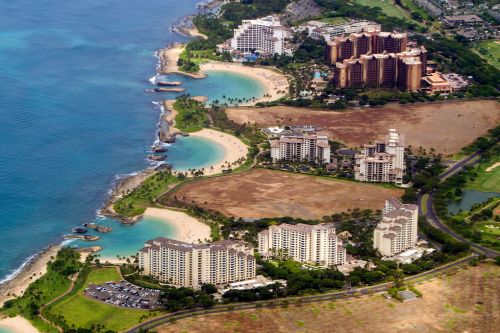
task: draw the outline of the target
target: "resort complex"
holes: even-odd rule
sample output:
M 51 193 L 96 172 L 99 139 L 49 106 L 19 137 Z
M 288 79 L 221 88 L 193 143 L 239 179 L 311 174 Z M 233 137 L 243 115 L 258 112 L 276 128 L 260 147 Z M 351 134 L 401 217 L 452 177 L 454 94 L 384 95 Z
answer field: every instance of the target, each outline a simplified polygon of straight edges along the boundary
M 251 279 L 256 276 L 256 265 L 252 247 L 240 242 L 228 241 L 223 241 L 207 244 L 193 244 L 162 237 L 158 237 L 145 243 L 145 247 L 138 252 L 139 268 L 143 274 L 154 277 L 160 281 L 178 286 L 198 288 L 205 284 L 212 284 L 216 285 Z
M 394 129 L 390 129 L 386 139 L 382 141 L 376 141 L 372 144 L 367 144 L 362 147 L 361 153 L 355 155 L 355 179 L 359 181 L 370 182 L 381 182 L 394 183 L 398 185 L 402 184 L 406 169 L 405 160 L 405 149 L 403 137 Z
M 406 34 L 374 31 L 352 34 L 348 37 L 339 37 L 327 42 L 327 57 L 329 62 L 335 66 L 335 73 L 334 80 L 337 87 L 342 88 L 371 87 L 386 87 L 391 88 L 395 87 L 403 90 L 416 91 L 420 90 L 422 77 L 426 74 L 427 50 L 423 47 L 407 49 L 408 40 Z
M 338 36 L 342 36 L 347 34 L 367 32 L 380 31 L 381 25 L 377 23 L 369 21 L 363 20 L 355 20 L 352 22 L 336 24 L 331 24 L 319 21 L 310 21 L 298 27 L 307 31 L 309 36 L 316 39 L 323 39 L 328 42 Z
M 332 266 L 343 265 L 346 260 L 346 250 L 342 245 L 342 241 L 336 234 L 336 230 L 333 224 L 320 224 L 316 225 L 298 224 L 294 225 L 288 224 L 281 224 L 276 226 L 272 226 L 258 234 L 258 251 L 264 258 L 289 258 L 298 262 L 305 263 L 315 264 L 323 266 Z
M 415 246 L 417 241 L 418 221 L 418 206 L 411 204 L 402 204 L 395 198 L 389 198 L 386 202 L 383 212 L 382 219 L 374 230 L 373 245 L 382 256 L 391 257 L 406 250 Z
M 238 53 L 242 55 L 258 52 L 262 56 L 271 56 L 275 54 L 282 55 L 291 51 L 287 49 L 285 39 L 289 37 L 289 32 L 280 22 L 278 16 L 269 16 L 252 20 L 243 20 L 241 25 L 234 31 L 234 37 L 225 43 L 218 46 L 218 51 L 223 52 Z
M 305 161 L 317 164 L 330 163 L 330 146 L 326 135 L 310 132 L 312 133 L 286 135 L 282 135 L 277 139 L 270 140 L 271 153 L 271 157 L 274 162 L 283 161 L 293 161 L 298 162 Z

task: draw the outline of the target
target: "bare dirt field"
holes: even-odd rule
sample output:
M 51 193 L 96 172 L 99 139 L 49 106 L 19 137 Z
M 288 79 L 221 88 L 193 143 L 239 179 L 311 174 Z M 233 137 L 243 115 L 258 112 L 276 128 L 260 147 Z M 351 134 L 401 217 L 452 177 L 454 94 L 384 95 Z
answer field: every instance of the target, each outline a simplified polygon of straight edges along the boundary
M 361 298 L 311 304 L 299 306 L 291 305 L 287 308 L 265 309 L 252 310 L 184 319 L 172 324 L 155 329 L 159 333 L 209 333 L 213 332 L 226 333 L 248 333 L 257 332 L 261 333 L 318 332 L 344 332 L 351 333 L 366 332 L 379 333 L 394 332 L 417 333 L 444 332 L 479 332 L 484 333 L 497 332 L 500 324 L 500 267 L 492 264 L 483 264 L 479 266 L 461 269 L 452 275 L 446 275 L 416 286 L 423 294 L 422 299 L 405 303 L 385 299 L 380 295 L 365 296 Z
M 281 124 L 290 125 L 304 125 L 308 124 L 319 126 L 329 134 L 333 140 L 340 141 L 351 147 L 358 147 L 373 140 L 383 138 L 389 128 L 395 128 L 406 137 L 406 144 L 415 148 L 422 147 L 428 151 L 433 147 L 438 154 L 452 155 L 500 123 L 500 103 L 494 100 L 469 101 L 432 103 L 409 105 L 394 105 L 378 108 L 368 108 L 338 112 L 281 106 L 266 108 L 231 108 L 227 110 L 229 118 L 238 123 L 256 123 L 262 126 L 273 126 Z
M 199 206 L 216 210 L 226 215 L 245 218 L 257 218 L 290 216 L 307 219 L 314 219 L 355 208 L 376 210 L 382 209 L 386 199 L 392 196 L 400 197 L 403 193 L 402 189 L 386 188 L 378 185 L 331 179 L 263 169 L 254 169 L 248 172 L 210 179 L 206 179 L 186 184 L 173 194 L 179 200 L 189 203 L 194 202 Z

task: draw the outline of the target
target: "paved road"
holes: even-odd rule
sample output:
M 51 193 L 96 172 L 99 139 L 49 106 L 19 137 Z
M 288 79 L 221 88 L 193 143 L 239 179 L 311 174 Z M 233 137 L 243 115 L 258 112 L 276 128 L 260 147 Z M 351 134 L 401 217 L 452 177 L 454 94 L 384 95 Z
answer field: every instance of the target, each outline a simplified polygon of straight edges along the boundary
M 500 255 L 500 252 L 490 249 L 478 244 L 474 243 L 453 231 L 443 222 L 438 217 L 434 210 L 433 203 L 433 194 L 431 191 L 427 196 L 425 217 L 433 226 L 445 232 L 454 238 L 462 242 L 469 244 L 474 252 L 479 254 L 483 254 L 488 257 L 493 258 Z M 460 171 L 466 166 L 472 166 L 478 163 L 481 152 L 477 152 L 461 160 L 442 173 L 442 174 L 437 177 L 442 181 Z M 418 202 L 420 214 L 424 215 L 423 210 L 424 199 L 426 195 L 420 194 L 419 193 Z
M 126 333 L 139 333 L 143 330 L 149 330 L 154 328 L 180 319 L 211 314 L 223 313 L 267 307 L 279 307 L 282 305 L 304 304 L 318 302 L 331 301 L 381 292 L 385 291 L 390 287 L 391 283 L 383 283 L 383 284 L 344 291 L 308 296 L 283 298 L 265 301 L 242 303 L 235 303 L 223 305 L 219 305 L 206 309 L 196 309 L 184 310 L 164 315 L 140 324 L 126 331 Z M 466 264 L 473 258 L 477 257 L 477 255 L 470 255 L 448 264 L 439 267 L 429 271 L 405 278 L 405 282 L 414 282 L 418 280 L 431 278 L 438 274 L 452 270 L 458 266 Z

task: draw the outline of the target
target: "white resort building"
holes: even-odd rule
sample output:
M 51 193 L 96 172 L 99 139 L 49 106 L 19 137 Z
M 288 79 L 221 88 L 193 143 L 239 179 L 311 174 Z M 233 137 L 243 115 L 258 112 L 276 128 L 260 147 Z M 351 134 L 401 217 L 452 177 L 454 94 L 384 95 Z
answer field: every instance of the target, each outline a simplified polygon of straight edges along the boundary
M 238 26 L 238 28 L 234 30 L 234 36 L 229 43 L 232 50 L 237 50 L 243 53 L 257 51 L 264 55 L 268 55 L 281 54 L 285 53 L 285 39 L 288 35 L 288 32 L 285 27 L 281 25 L 279 17 L 274 15 L 252 20 L 243 20 L 241 25 Z
M 417 241 L 418 219 L 418 206 L 411 204 L 402 204 L 395 198 L 389 198 L 386 202 L 381 222 L 377 226 L 374 231 L 374 248 L 378 250 L 380 254 L 387 257 L 391 257 L 397 254 L 415 246 Z
M 256 278 L 256 264 L 253 254 L 254 248 L 243 243 L 228 240 L 207 244 L 193 244 L 162 237 L 159 237 L 146 242 L 144 247 L 138 252 L 139 267 L 145 275 L 152 276 L 162 282 L 178 286 L 197 288 L 206 283 L 217 285 Z
M 299 262 L 316 264 L 324 266 L 343 265 L 346 259 L 346 250 L 342 245 L 342 240 L 337 236 L 335 227 L 331 224 L 321 224 L 315 225 L 299 224 L 295 225 L 287 224 L 269 226 L 269 229 L 259 232 L 258 237 L 258 252 L 264 257 L 283 256 Z
M 360 154 L 356 154 L 355 159 L 355 179 L 359 181 L 368 182 L 390 182 L 399 185 L 403 184 L 403 177 L 406 169 L 404 155 L 405 150 L 403 137 L 394 129 L 390 129 L 385 141 L 376 141 L 374 144 L 364 145 Z
M 270 140 L 271 157 L 273 162 L 282 161 L 305 161 L 318 164 L 330 163 L 330 146 L 328 142 L 328 136 L 314 133 L 307 133 L 300 135 L 284 135 L 276 139 Z

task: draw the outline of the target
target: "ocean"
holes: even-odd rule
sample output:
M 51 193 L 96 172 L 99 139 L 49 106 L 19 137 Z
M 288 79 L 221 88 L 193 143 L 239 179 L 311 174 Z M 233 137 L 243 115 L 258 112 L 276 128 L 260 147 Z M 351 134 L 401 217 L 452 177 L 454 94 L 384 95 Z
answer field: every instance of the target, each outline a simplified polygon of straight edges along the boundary
M 146 93 L 150 77 L 154 76 L 157 61 L 153 52 L 171 42 L 187 40 L 170 32 L 169 28 L 184 16 L 194 13 L 197 0 L 176 1 L 172 0 L 97 0 L 75 1 L 53 0 L 48 1 L 18 0 L 0 2 L 0 280 L 10 275 L 31 256 L 50 244 L 60 242 L 63 235 L 81 223 L 94 221 L 98 210 L 119 176 L 142 170 L 150 165 L 145 156 L 154 140 L 160 109 L 152 102 L 176 95 Z M 240 93 L 242 97 L 258 96 L 264 90 L 252 81 L 238 76 L 216 73 L 205 80 L 193 81 L 182 77 L 190 94 L 195 95 L 203 92 L 212 100 Z M 211 141 L 201 142 L 195 138 L 184 138 L 169 148 L 168 162 L 181 169 L 201 167 L 219 161 L 221 148 Z M 115 246 L 105 252 L 129 251 L 116 242 L 130 241 L 125 234 L 128 229 L 117 224 L 106 242 Z M 156 233 L 170 233 L 168 226 L 161 229 L 156 224 L 153 228 L 138 227 L 143 238 Z M 210 89 L 203 88 L 208 81 Z

